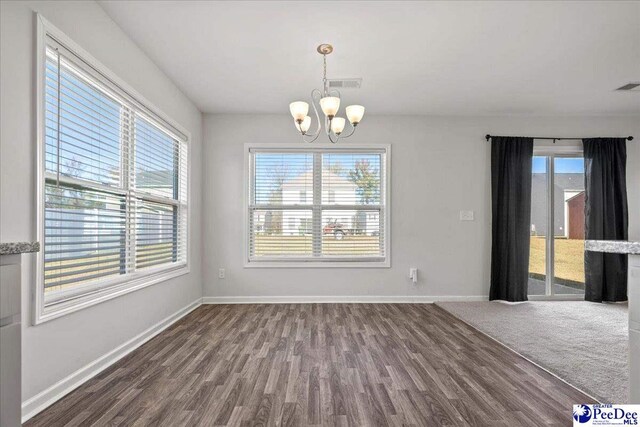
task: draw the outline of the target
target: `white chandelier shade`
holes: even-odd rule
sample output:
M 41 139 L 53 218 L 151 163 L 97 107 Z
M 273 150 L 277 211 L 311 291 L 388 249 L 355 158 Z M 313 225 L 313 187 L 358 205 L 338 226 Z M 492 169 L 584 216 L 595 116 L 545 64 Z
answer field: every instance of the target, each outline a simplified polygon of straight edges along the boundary
M 301 101 L 297 101 L 290 104 L 290 111 L 295 121 L 302 120 L 307 116 L 309 108 L 309 104 L 305 102 Z
M 344 134 L 347 119 L 337 116 L 339 111 L 341 102 L 340 93 L 335 90 L 329 90 L 328 83 L 326 76 L 326 56 L 333 51 L 333 47 L 328 44 L 321 44 L 316 50 L 323 55 L 324 72 L 323 75 L 323 90 L 314 89 L 311 93 L 311 104 L 315 113 L 317 122 L 317 128 L 314 132 L 308 133 L 311 126 L 311 117 L 308 115 L 309 111 L 309 103 L 302 101 L 297 101 L 290 103 L 289 108 L 294 121 L 295 126 L 305 142 L 313 142 L 318 138 L 322 128 L 320 117 L 316 104 L 318 104 L 324 116 L 324 126 L 325 132 L 331 143 L 335 143 L 340 139 L 350 137 L 355 131 L 357 126 L 361 121 L 364 115 L 365 108 L 360 105 L 350 105 L 346 107 L 345 112 L 351 127 L 350 133 Z
M 340 103 L 340 98 L 333 96 L 327 96 L 329 97 L 324 97 L 320 99 L 320 105 L 323 112 L 327 117 L 333 118 L 337 113 L 339 109 Z
M 363 106 L 359 105 L 351 105 L 347 107 L 346 108 L 346 114 L 348 119 L 351 124 L 357 124 L 362 120 L 364 113 L 365 109 Z
M 334 118 L 331 123 L 331 129 L 336 135 L 340 135 L 344 129 L 345 125 L 345 119 L 340 117 L 334 117 Z

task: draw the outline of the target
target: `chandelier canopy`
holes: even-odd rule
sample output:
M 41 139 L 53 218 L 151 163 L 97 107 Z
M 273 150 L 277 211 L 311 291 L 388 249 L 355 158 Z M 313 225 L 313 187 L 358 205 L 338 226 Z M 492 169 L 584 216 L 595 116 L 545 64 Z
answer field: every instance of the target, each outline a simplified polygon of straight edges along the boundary
M 350 105 L 346 107 L 345 113 L 351 126 L 350 130 L 346 135 L 344 132 L 346 122 L 345 118 L 337 116 L 340 106 L 340 93 L 336 90 L 330 90 L 327 78 L 327 64 L 326 57 L 334 50 L 331 44 L 322 44 L 317 47 L 317 51 L 323 56 L 323 90 L 314 89 L 311 93 L 311 104 L 315 113 L 317 124 L 317 129 L 313 132 L 309 132 L 311 125 L 311 118 L 308 114 L 309 110 L 309 103 L 302 101 L 296 101 L 289 104 L 290 112 L 294 119 L 294 124 L 305 142 L 314 142 L 320 135 L 322 128 L 319 114 L 315 104 L 318 104 L 325 116 L 324 125 L 325 132 L 331 143 L 336 143 L 340 139 L 349 137 L 354 134 L 357 126 L 363 118 L 365 108 L 360 105 Z

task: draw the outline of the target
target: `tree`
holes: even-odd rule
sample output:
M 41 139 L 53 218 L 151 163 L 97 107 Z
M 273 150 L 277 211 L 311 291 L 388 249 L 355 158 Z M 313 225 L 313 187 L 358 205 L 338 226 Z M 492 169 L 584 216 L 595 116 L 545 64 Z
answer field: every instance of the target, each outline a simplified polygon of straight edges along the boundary
M 370 162 L 364 159 L 356 161 L 353 169 L 348 172 L 348 179 L 358 187 L 356 191 L 362 204 L 369 204 L 374 202 L 379 196 L 379 184 L 378 171 L 371 168 Z
M 89 199 L 85 193 L 80 189 L 71 186 L 51 185 L 47 190 L 45 205 L 47 208 L 58 209 L 84 209 L 88 210 L 95 209 L 100 209 L 105 207 L 105 203 L 95 200 Z M 80 177 L 85 167 L 86 166 L 75 158 L 68 160 L 64 163 L 64 169 L 63 174 L 74 178 Z
M 337 161 L 329 164 L 329 171 L 335 175 L 340 176 L 344 175 L 344 167 L 341 162 Z
M 276 165 L 269 171 L 268 176 L 268 181 L 272 189 L 271 199 L 272 198 L 282 197 L 282 187 L 285 181 L 289 178 L 290 172 L 289 164 L 285 163 L 279 164 L 281 165 Z

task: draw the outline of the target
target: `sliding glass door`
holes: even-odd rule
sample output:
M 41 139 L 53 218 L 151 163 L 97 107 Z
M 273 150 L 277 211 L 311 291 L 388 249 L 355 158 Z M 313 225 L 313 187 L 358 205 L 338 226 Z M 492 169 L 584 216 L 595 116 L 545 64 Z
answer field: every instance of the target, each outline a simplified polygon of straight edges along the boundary
M 584 214 L 585 201 L 584 182 L 584 162 L 581 152 L 558 152 L 551 149 L 547 151 L 537 150 L 533 159 L 532 182 L 531 232 L 528 295 L 534 298 L 573 298 L 580 299 L 584 294 L 584 229 L 585 225 Z

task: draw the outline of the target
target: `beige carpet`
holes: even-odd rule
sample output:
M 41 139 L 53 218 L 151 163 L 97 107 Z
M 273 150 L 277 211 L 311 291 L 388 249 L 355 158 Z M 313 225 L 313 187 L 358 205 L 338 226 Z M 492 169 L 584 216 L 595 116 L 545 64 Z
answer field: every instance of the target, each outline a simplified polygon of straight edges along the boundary
M 626 304 L 602 304 L 579 301 L 561 301 L 545 302 L 538 301 L 514 304 L 491 302 L 436 303 L 441 307 L 471 325 L 604 403 L 628 403 L 628 308 Z

